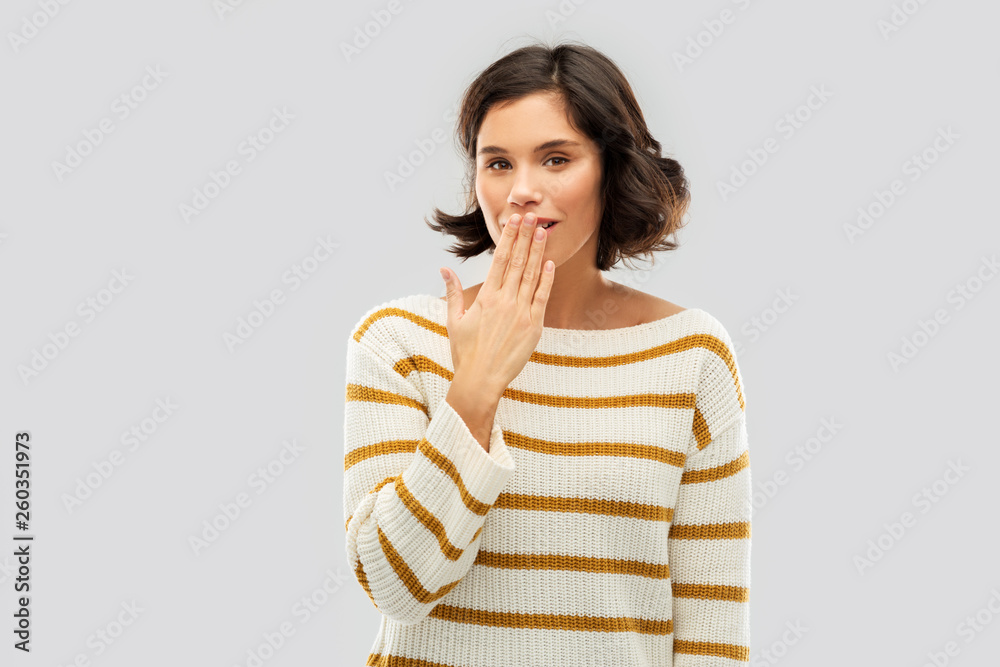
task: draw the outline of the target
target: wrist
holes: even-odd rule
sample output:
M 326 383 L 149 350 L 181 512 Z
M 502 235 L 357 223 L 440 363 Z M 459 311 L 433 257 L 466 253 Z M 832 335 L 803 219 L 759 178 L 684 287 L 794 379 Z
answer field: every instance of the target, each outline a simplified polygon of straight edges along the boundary
M 453 382 L 446 396 L 445 400 L 460 417 L 479 444 L 488 452 L 491 435 L 500 395 L 477 383 L 467 383 L 460 378 L 457 382 Z
M 449 395 L 465 397 L 479 405 L 497 405 L 506 387 L 500 388 L 494 383 L 484 379 L 485 375 L 469 373 L 464 374 L 454 373 L 449 391 Z

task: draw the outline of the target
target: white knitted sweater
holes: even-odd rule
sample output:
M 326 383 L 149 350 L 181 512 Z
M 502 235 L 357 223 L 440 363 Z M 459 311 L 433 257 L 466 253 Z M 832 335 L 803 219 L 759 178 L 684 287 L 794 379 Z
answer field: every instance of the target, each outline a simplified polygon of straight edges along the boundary
M 366 664 L 393 667 L 611 667 L 642 665 L 661 667 L 747 667 L 750 648 L 749 608 L 751 483 L 742 378 L 726 328 L 710 314 L 695 307 L 653 322 L 609 330 L 544 329 L 530 360 L 500 398 L 487 453 L 445 399 L 453 376 L 445 300 L 431 295 L 412 295 L 389 301 L 368 311 L 356 325 L 347 344 L 344 498 L 347 558 L 351 568 L 383 619 Z

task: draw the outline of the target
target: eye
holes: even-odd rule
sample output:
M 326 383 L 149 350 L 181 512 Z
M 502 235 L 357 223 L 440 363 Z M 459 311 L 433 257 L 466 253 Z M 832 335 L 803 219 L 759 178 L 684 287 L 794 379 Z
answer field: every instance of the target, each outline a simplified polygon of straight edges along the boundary
M 493 170 L 492 167 L 498 163 L 509 164 L 506 160 L 500 159 L 491 162 L 485 165 L 486 170 Z M 560 166 L 568 162 L 568 159 L 560 156 L 554 156 L 550 158 L 546 162 L 553 160 L 562 160 L 562 162 L 553 166 Z

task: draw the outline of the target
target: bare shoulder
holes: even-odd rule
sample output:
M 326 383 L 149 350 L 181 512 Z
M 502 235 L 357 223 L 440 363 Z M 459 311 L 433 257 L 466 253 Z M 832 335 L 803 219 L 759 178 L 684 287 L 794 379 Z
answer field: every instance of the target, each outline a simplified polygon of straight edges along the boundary
M 626 327 L 656 321 L 684 311 L 686 308 L 651 294 L 646 293 L 624 285 L 619 284 L 614 289 L 612 300 L 617 303 L 619 307 L 608 323 L 611 328 Z M 465 308 L 469 308 L 474 303 L 483 282 L 463 289 Z
M 622 326 L 627 326 L 647 323 L 666 318 L 686 310 L 686 308 L 656 296 L 626 286 L 622 286 L 619 302 L 622 304 L 623 318 Z

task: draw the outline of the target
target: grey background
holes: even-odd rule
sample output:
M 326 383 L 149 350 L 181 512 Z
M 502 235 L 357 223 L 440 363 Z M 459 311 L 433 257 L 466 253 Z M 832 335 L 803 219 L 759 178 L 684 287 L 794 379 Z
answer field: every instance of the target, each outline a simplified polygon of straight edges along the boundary
M 283 622 L 295 630 L 265 665 L 363 665 L 380 618 L 346 564 L 342 509 L 344 372 L 347 335 L 367 308 L 410 293 L 444 294 L 437 267 L 450 266 L 468 287 L 484 279 L 490 256 L 461 264 L 421 219 L 435 206 L 459 210 L 463 172 L 446 117 L 476 74 L 493 60 L 534 39 L 578 39 L 605 51 L 629 77 L 653 133 L 691 178 L 693 202 L 681 249 L 635 271 L 615 269 L 611 278 L 719 317 L 737 343 L 745 384 L 754 487 L 751 605 L 754 664 L 924 664 L 954 641 L 948 664 L 987 665 L 1000 648 L 1000 594 L 995 484 L 999 281 L 984 262 L 1000 251 L 994 196 L 998 172 L 997 5 L 984 2 L 702 2 L 422 3 L 409 1 L 350 62 L 340 50 L 388 3 L 246 2 L 221 16 L 212 3 L 70 2 L 20 46 L 10 41 L 40 9 L 39 1 L 13 0 L 2 8 L 2 197 L 0 214 L 2 503 L 0 577 L 4 664 L 69 664 L 81 653 L 99 665 L 243 664 Z M 10 649 L 13 606 L 13 436 L 24 429 L 33 433 L 33 650 L 29 657 Z M 780 147 L 730 198 L 722 199 L 716 185 L 771 136 Z M 231 159 L 243 170 L 189 223 L 178 210 Z M 897 178 L 906 186 L 891 207 L 852 243 L 843 229 Z M 231 350 L 223 338 L 276 288 L 286 299 L 246 341 Z M 105 118 L 116 128 L 62 181 L 52 167 Z M 242 492 L 253 502 L 197 555 L 188 541 Z M 384 178 L 439 127 L 448 137 L 393 191 Z M 238 150 L 241 142 L 267 125 L 275 107 L 295 116 L 251 162 Z M 319 236 L 338 247 L 296 290 L 282 275 L 313 252 Z M 64 500 L 117 449 L 122 464 L 71 512 Z M 113 101 L 142 83 L 147 66 L 166 74 L 125 119 L 115 115 Z M 904 169 L 948 127 L 957 138 L 915 182 Z M 92 638 L 133 601 L 143 611 L 99 656 Z M 72 321 L 81 328 L 35 377 L 19 371 Z M 76 307 L 108 287 L 116 269 L 133 277 L 91 322 Z M 789 138 L 775 124 L 807 102 L 812 86 L 832 93 Z M 941 308 L 949 319 L 896 369 L 889 360 Z M 886 39 L 878 28 L 902 5 L 919 10 Z M 701 33 L 706 48 L 684 68 L 673 58 Z M 250 476 L 269 464 L 282 472 L 258 494 Z M 132 452 L 120 436 L 145 421 L 150 433 Z M 890 548 L 860 572 L 855 561 L 880 540 Z M 709 41 L 706 25 L 726 9 L 734 20 Z M 915 518 L 897 540 L 887 529 L 906 512 Z M 302 450 L 286 464 L 273 464 L 288 440 Z M 162 424 L 150 419 L 167 398 L 178 406 Z M 953 292 L 960 283 L 978 291 L 959 309 Z M 951 461 L 970 469 L 944 482 Z M 937 481 L 935 502 L 914 498 Z M 817 437 L 809 462 L 794 453 Z M 831 439 L 822 428 L 825 419 L 839 425 Z

